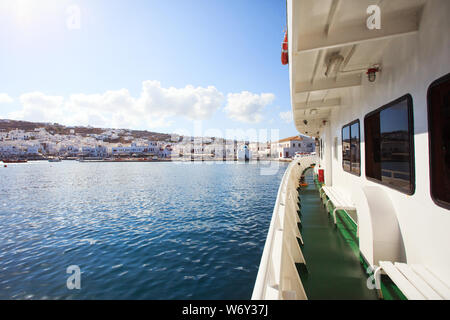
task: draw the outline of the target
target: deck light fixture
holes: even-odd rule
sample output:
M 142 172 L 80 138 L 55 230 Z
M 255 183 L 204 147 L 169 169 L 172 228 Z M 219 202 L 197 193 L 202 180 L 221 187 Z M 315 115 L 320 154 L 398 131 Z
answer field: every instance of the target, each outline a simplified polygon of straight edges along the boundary
M 368 68 L 366 75 L 367 73 L 369 82 L 375 82 L 376 78 L 376 73 L 380 71 L 379 67 Z

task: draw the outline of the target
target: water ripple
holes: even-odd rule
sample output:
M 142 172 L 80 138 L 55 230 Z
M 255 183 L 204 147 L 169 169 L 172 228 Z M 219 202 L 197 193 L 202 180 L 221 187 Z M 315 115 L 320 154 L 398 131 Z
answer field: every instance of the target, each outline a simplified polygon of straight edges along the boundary
M 0 299 L 250 299 L 278 187 L 285 165 L 273 176 L 260 176 L 260 164 L 120 163 L 109 164 L 65 162 L 53 165 L 43 162 L 9 166 L 0 170 L 0 191 L 2 195 L 0 206 Z M 67 268 L 70 264 L 81 267 L 81 290 L 70 291 L 66 288 Z

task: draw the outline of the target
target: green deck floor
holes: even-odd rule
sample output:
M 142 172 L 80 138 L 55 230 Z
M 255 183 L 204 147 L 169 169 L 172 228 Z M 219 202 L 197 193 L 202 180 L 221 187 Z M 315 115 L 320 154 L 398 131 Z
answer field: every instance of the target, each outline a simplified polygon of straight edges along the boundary
M 318 191 L 315 185 L 312 170 L 307 170 L 305 178 L 309 186 L 300 190 L 301 205 L 301 222 L 300 229 L 304 243 L 302 249 L 306 262 L 306 268 L 302 265 L 297 266 L 302 281 L 307 295 L 309 299 L 362 299 L 366 300 L 378 299 L 376 290 L 370 290 L 367 286 L 368 277 L 360 260 L 355 226 L 351 222 L 344 214 L 338 215 L 338 227 L 334 225 L 333 219 L 322 205 Z

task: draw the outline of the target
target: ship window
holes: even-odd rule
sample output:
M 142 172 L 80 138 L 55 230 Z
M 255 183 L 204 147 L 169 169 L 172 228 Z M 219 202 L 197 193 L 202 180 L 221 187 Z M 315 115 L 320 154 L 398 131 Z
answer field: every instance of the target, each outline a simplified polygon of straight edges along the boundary
M 320 158 L 323 159 L 324 145 L 324 143 L 322 139 L 318 140 L 320 141 Z
M 322 159 L 321 150 L 322 152 L 321 147 L 321 142 L 319 138 L 316 142 L 317 152 L 318 150 L 318 155 L 320 158 L 321 159 Z
M 338 149 L 337 151 L 338 145 L 338 137 L 334 137 L 334 146 L 333 155 L 335 159 L 338 159 Z
M 429 132 L 430 165 L 431 193 L 432 197 L 437 204 L 450 210 L 450 73 L 448 75 L 438 80 L 431 85 L 428 91 L 428 110 Z
M 350 158 L 350 126 L 344 126 L 342 130 L 342 143 L 343 163 L 343 169 L 348 172 L 350 172 L 351 165 Z
M 388 186 L 408 194 L 413 194 L 415 186 L 414 167 L 414 143 L 413 114 L 412 99 L 411 95 L 406 95 L 380 108 L 366 116 L 364 124 L 365 128 L 366 174 L 367 178 Z
M 360 176 L 360 124 L 359 120 L 356 120 L 342 128 L 342 148 L 343 166 L 343 170 Z
M 321 138 L 321 156 L 323 160 L 324 157 L 324 142 Z

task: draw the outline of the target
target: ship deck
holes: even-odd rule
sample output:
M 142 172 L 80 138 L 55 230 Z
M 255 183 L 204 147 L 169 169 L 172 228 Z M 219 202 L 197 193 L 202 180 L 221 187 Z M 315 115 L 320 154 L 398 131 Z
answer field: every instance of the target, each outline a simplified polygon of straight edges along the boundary
M 365 300 L 378 299 L 377 292 L 368 288 L 367 283 L 369 276 L 366 272 L 366 267 L 360 257 L 356 232 L 356 225 L 344 214 L 338 212 L 337 226 L 335 226 L 332 218 L 322 204 L 314 179 L 313 170 L 306 170 L 305 176 L 308 186 L 300 190 L 299 195 L 301 206 L 301 213 L 300 217 L 302 222 L 299 226 L 304 242 L 302 250 L 307 265 L 296 265 L 307 295 L 309 299 L 361 299 Z

